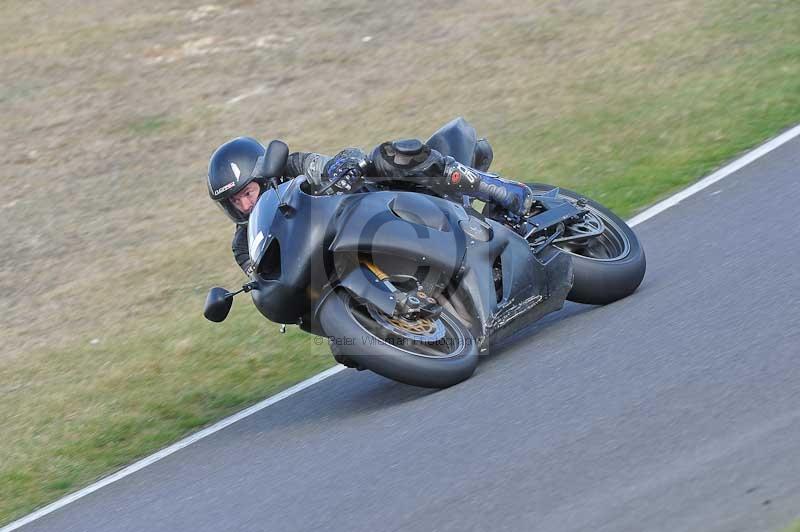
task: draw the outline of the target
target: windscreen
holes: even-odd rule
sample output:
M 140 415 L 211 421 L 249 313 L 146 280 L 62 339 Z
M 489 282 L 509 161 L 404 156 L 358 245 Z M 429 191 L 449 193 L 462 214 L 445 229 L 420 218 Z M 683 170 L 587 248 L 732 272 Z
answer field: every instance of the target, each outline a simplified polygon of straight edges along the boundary
M 277 208 L 279 203 L 277 194 L 274 188 L 270 188 L 262 194 L 250 215 L 248 225 L 248 240 L 250 257 L 253 264 L 256 265 L 262 254 L 270 237 L 270 228 L 277 212 Z M 285 184 L 278 188 L 282 190 Z

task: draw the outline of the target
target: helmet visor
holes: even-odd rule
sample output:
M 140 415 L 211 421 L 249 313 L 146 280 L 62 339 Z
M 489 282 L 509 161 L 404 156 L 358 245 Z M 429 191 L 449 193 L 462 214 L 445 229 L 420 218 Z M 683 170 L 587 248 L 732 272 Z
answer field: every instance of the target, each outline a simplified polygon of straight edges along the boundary
M 236 224 L 246 224 L 249 218 L 249 214 L 244 214 L 235 207 L 229 197 L 215 202 L 226 215 Z

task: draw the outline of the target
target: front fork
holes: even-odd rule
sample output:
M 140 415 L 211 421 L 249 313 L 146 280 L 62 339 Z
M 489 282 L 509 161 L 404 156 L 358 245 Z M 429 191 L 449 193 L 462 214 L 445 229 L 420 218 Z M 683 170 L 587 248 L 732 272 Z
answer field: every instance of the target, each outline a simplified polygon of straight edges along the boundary
M 390 281 L 389 276 L 376 265 L 369 261 L 363 260 L 360 264 L 375 276 L 375 282 L 381 283 L 384 288 L 392 294 L 396 303 L 394 315 L 401 317 L 407 320 L 415 320 L 425 318 L 436 319 L 441 312 L 441 307 L 433 297 L 425 292 L 422 286 L 418 282 L 416 287 L 407 291 L 400 290 Z

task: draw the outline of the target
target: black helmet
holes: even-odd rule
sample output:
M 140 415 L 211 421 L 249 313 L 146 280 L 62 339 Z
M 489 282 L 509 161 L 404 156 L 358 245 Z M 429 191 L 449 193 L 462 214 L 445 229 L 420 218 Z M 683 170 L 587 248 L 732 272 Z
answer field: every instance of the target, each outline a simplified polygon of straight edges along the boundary
M 208 185 L 209 195 L 236 224 L 245 224 L 248 220 L 248 216 L 240 212 L 229 199 L 254 180 L 252 173 L 258 158 L 264 155 L 266 150 L 258 141 L 250 137 L 238 137 L 223 144 L 214 151 L 209 162 L 208 173 Z M 259 183 L 263 188 L 263 183 Z

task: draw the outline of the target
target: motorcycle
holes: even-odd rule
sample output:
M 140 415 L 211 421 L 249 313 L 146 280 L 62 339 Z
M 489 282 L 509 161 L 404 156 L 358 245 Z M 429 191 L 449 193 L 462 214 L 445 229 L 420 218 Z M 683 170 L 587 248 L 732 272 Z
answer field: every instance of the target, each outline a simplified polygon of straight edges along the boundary
M 416 386 L 445 388 L 471 377 L 482 353 L 549 313 L 561 309 L 566 300 L 595 305 L 610 303 L 632 294 L 643 280 L 646 264 L 643 248 L 629 226 L 606 207 L 571 190 L 530 182 L 535 195 L 532 208 L 525 217 L 505 216 L 491 205 L 482 206 L 469 197 L 437 197 L 429 189 L 402 187 L 381 178 L 367 178 L 363 187 L 349 191 L 311 182 L 303 176 L 281 183 L 279 179 L 289 150 L 281 141 L 272 141 L 253 174 L 271 180 L 272 186 L 262 194 L 249 217 L 248 240 L 254 272 L 251 281 L 235 293 L 215 286 L 207 297 L 204 316 L 217 323 L 227 318 L 234 294 L 249 292 L 257 309 L 271 322 L 297 325 L 304 331 L 327 338 L 335 360 L 358 370 L 367 369 L 391 379 Z M 438 130 L 426 144 L 466 165 L 473 165 L 476 142 L 475 130 L 462 119 L 456 119 Z

